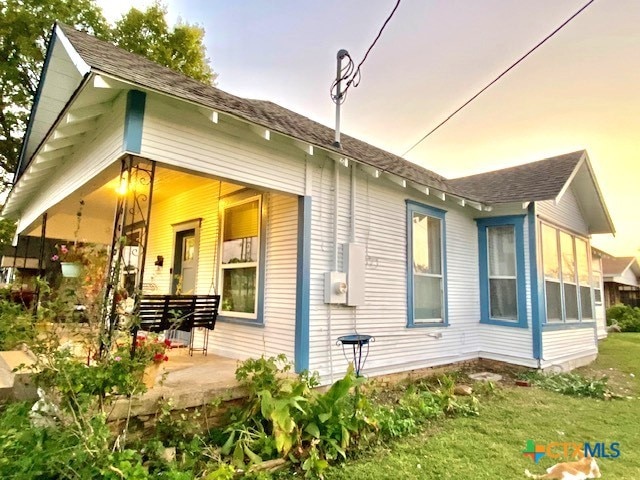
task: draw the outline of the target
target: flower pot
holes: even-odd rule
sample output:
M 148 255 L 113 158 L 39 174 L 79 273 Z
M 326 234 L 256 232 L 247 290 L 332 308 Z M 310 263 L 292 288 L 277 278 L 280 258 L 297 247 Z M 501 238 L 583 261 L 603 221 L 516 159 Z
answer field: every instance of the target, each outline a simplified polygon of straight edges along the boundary
M 153 388 L 161 368 L 162 364 L 158 362 L 155 362 L 146 366 L 143 374 L 142 381 L 145 386 L 149 389 Z
M 79 277 L 81 272 L 81 264 L 76 262 L 61 262 L 61 266 L 62 272 L 63 277 L 72 278 Z

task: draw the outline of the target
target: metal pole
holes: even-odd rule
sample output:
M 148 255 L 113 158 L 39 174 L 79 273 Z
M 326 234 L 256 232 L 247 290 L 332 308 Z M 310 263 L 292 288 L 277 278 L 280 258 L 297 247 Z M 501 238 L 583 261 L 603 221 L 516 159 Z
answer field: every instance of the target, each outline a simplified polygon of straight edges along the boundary
M 335 130 L 335 137 L 334 146 L 341 149 L 340 134 L 340 115 L 341 105 L 343 101 L 342 95 L 341 84 L 342 61 L 348 53 L 347 50 L 342 49 L 337 52 L 337 65 L 336 78 L 337 80 L 335 101 L 336 107 Z
M 40 249 L 39 254 L 38 265 L 39 277 L 43 277 L 44 273 L 44 258 L 46 235 L 46 231 L 48 215 L 46 211 L 42 216 L 42 222 L 40 242 Z M 40 282 L 37 282 L 36 287 L 34 302 L 34 313 L 37 313 L 40 297 Z

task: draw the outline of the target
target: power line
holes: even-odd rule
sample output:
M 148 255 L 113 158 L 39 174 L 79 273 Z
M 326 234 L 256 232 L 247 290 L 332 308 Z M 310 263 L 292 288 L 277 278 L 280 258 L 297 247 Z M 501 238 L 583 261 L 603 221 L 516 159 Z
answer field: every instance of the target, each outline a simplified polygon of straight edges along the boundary
M 359 85 L 361 78 L 361 68 L 369 54 L 380 38 L 384 30 L 400 5 L 401 0 L 397 0 L 396 4 L 378 32 L 374 40 L 367 50 L 362 59 L 354 70 L 354 63 L 350 56 L 346 54 L 349 63 L 343 69 L 339 78 L 336 79 L 333 83 L 330 90 L 332 100 L 336 103 L 343 103 L 349 88 L 353 85 L 355 87 Z M 348 79 L 346 86 L 339 97 L 334 93 L 338 84 Z
M 510 71 L 541 46 L 551 38 L 593 3 L 596 0 L 590 0 L 576 12 L 553 31 L 505 70 L 498 76 L 458 108 L 451 114 L 426 134 L 401 155 L 403 157 L 421 143 L 428 137 L 449 121 L 453 117 L 473 101 Z

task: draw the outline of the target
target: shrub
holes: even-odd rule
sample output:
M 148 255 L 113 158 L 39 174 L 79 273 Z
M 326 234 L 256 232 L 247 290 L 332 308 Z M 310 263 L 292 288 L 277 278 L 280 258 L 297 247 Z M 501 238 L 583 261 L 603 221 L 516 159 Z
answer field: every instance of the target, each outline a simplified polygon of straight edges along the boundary
M 606 313 L 607 325 L 617 324 L 620 328 L 622 332 L 640 332 L 640 308 L 627 306 L 622 304 L 617 304 L 607 309 Z
M 528 379 L 535 385 L 541 388 L 563 394 L 580 397 L 589 397 L 601 399 L 612 398 L 613 396 L 607 387 L 608 377 L 603 377 L 599 379 L 588 378 L 578 374 L 572 373 L 546 374 L 537 372 L 522 374 L 521 377 Z
M 4 299 L 0 301 L 0 351 L 4 351 L 16 349 L 23 343 L 31 343 L 36 337 L 35 321 L 31 313 L 21 304 L 11 302 Z

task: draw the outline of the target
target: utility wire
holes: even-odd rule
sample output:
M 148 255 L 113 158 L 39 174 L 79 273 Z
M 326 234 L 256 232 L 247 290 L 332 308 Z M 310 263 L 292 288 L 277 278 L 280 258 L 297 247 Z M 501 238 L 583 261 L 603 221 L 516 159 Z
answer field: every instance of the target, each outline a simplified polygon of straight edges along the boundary
M 418 141 L 402 154 L 403 157 L 421 143 L 428 137 L 449 121 L 453 117 L 473 101 L 510 71 L 541 46 L 551 38 L 593 3 L 596 0 L 590 0 L 576 12 L 552 32 L 532 48 L 504 71 L 498 76 L 463 104 L 435 127 L 427 133 Z
M 397 0 L 396 4 L 378 32 L 374 40 L 367 50 L 363 58 L 354 70 L 354 62 L 348 54 L 346 56 L 349 62 L 346 67 L 342 69 L 340 77 L 333 82 L 330 90 L 332 100 L 336 103 L 343 103 L 349 88 L 353 85 L 354 88 L 359 85 L 361 78 L 361 68 L 369 54 L 380 38 L 384 30 L 400 5 L 401 0 Z M 345 89 L 341 93 L 340 97 L 333 92 L 337 90 L 337 85 L 346 80 L 347 81 Z

